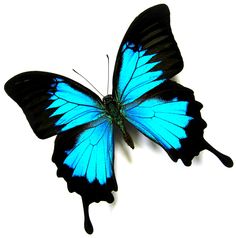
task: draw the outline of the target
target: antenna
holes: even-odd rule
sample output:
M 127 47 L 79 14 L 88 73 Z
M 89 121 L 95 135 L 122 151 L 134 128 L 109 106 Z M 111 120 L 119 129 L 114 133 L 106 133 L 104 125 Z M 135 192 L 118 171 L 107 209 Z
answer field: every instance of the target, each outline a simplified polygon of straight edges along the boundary
M 109 57 L 107 53 L 106 57 L 107 55 L 108 65 L 108 77 L 107 90 L 107 95 L 109 92 L 109 80 L 110 82 L 109 77 Z
M 100 91 L 93 86 L 89 81 L 90 80 L 87 80 L 84 76 L 79 73 L 74 69 L 72 69 L 72 70 L 84 79 L 87 81 L 85 82 L 88 82 L 99 94 L 103 97 L 105 96 L 101 93 L 100 92 Z

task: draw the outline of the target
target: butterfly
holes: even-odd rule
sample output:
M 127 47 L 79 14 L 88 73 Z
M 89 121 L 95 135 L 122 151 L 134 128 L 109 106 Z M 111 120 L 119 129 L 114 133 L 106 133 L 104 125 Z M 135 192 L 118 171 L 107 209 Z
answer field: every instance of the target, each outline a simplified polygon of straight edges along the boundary
M 75 192 L 81 195 L 84 209 L 84 227 L 88 234 L 93 233 L 93 227 L 89 215 L 89 205 L 94 202 L 106 201 L 111 204 L 114 200 L 112 192 L 118 190 L 117 184 L 114 172 L 114 127 L 119 128 L 126 143 L 134 150 L 134 143 L 127 129 L 127 123 L 131 124 L 152 141 L 160 145 L 175 163 L 180 158 L 186 167 L 191 165 L 192 159 L 205 149 L 215 154 L 226 167 L 233 167 L 233 162 L 231 158 L 219 152 L 204 139 L 203 134 L 207 124 L 202 118 L 200 112 L 202 104 L 196 101 L 192 90 L 177 83 L 171 79 L 183 69 L 183 60 L 171 30 L 170 23 L 170 13 L 168 7 L 164 4 L 160 4 L 146 10 L 136 17 L 128 29 L 121 43 L 116 60 L 113 77 L 113 89 L 112 94 L 101 98 L 94 92 L 80 84 L 66 77 L 52 73 L 35 71 L 18 74 L 9 80 L 5 85 L 5 91 L 23 110 L 35 134 L 42 140 L 56 135 L 55 145 L 52 160 L 58 168 L 57 175 L 64 178 L 70 192 Z

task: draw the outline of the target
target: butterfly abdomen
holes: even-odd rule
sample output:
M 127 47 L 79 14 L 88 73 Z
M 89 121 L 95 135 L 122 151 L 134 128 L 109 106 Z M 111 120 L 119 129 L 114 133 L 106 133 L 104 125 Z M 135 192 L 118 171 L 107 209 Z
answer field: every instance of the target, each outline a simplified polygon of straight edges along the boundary
M 134 145 L 133 141 L 131 137 L 127 131 L 124 124 L 124 117 L 119 106 L 115 100 L 114 100 L 112 95 L 108 95 L 103 98 L 103 101 L 105 108 L 106 113 L 108 117 L 112 122 L 114 124 L 121 130 L 123 137 L 126 143 L 133 149 L 134 149 Z

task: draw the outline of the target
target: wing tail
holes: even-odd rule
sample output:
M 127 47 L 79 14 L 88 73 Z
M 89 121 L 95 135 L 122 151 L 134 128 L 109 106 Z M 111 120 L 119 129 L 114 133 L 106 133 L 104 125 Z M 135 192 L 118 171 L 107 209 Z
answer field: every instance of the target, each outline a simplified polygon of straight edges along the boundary
M 234 164 L 232 159 L 228 156 L 222 153 L 217 150 L 205 140 L 203 142 L 203 148 L 210 151 L 211 152 L 222 162 L 222 164 L 229 168 L 233 167 L 233 163 Z

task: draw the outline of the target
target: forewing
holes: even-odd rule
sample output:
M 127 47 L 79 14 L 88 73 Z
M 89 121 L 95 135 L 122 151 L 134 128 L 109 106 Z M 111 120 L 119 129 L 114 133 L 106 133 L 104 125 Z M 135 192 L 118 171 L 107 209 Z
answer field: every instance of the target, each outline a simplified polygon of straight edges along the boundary
M 204 145 L 203 132 L 206 125 L 200 114 L 201 104 L 194 99 L 193 91 L 178 84 L 171 81 L 167 81 L 161 85 L 156 89 L 151 91 L 139 99 L 132 103 L 126 105 L 123 112 L 128 121 L 133 124 L 136 128 L 149 138 L 163 147 L 175 163 L 179 158 L 183 161 L 185 165 L 190 165 L 194 156 L 198 155 L 200 151 L 204 149 Z
M 115 96 L 120 103 L 125 104 L 132 102 L 147 92 L 161 84 L 166 80 L 172 77 L 181 71 L 183 67 L 183 61 L 179 50 L 171 31 L 170 22 L 170 13 L 168 8 L 165 4 L 161 4 L 148 9 L 135 18 L 124 37 L 118 52 L 113 78 L 113 96 Z
M 42 139 L 47 138 L 56 134 L 97 119 L 103 115 L 102 103 L 99 97 L 94 93 L 80 84 L 66 77 L 46 72 L 27 72 L 17 75 L 8 81 L 5 85 L 5 89 L 7 93 L 13 100 L 17 102 L 24 112 L 33 130 L 38 137 Z

